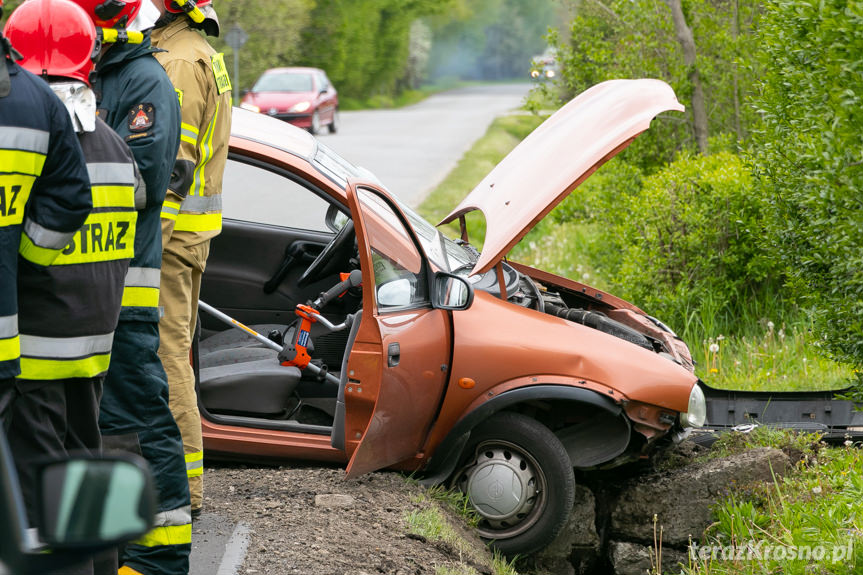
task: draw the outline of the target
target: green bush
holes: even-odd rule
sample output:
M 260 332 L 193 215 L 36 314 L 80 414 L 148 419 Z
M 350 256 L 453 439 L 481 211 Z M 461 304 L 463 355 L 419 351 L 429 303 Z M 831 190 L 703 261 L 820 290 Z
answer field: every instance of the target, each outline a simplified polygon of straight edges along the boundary
M 704 336 L 738 329 L 744 322 L 758 321 L 750 312 L 777 305 L 774 296 L 781 284 L 782 275 L 778 265 L 760 246 L 759 239 L 763 232 L 762 204 L 753 193 L 752 177 L 740 158 L 727 151 L 705 157 L 685 154 L 662 170 L 644 179 L 642 189 L 635 193 L 633 184 L 602 188 L 593 198 L 601 225 L 599 241 L 594 243 L 594 260 L 602 263 L 602 274 L 624 295 L 652 314 L 658 315 L 672 325 L 687 326 L 696 318 Z M 606 177 L 609 184 L 623 181 L 632 168 L 624 165 L 615 167 L 616 173 Z
M 552 218 L 555 223 L 577 222 L 590 223 L 602 220 L 607 217 L 613 217 L 621 198 L 628 200 L 639 193 L 642 188 L 643 173 L 638 167 L 617 157 L 604 166 L 582 184 L 558 205 L 552 213 Z
M 785 262 L 797 293 L 805 304 L 814 307 L 817 335 L 837 357 L 860 365 L 863 361 L 863 186 L 863 59 L 863 4 L 841 0 L 769 0 L 761 25 L 761 57 L 767 64 L 755 105 L 763 120 L 753 134 L 754 143 L 750 157 L 766 201 L 769 227 L 763 243 Z

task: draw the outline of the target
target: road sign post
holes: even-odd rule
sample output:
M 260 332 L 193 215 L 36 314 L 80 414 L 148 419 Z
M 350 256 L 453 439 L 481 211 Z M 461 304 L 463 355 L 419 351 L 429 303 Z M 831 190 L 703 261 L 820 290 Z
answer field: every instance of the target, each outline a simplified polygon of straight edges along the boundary
M 233 95 L 234 103 L 236 106 L 239 102 L 240 93 L 239 62 L 239 52 L 242 47 L 248 40 L 248 36 L 242 28 L 235 22 L 226 34 L 225 39 L 226 43 L 231 47 L 233 52 L 234 74 L 233 87 L 234 85 Z

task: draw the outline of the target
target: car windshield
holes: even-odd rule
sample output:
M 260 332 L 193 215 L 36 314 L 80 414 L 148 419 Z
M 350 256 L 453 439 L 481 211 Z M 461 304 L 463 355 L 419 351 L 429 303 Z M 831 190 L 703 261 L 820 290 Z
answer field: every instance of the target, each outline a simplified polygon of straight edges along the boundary
M 469 251 L 442 234 L 439 230 L 402 202 L 398 198 L 394 198 L 399 208 L 406 217 L 417 236 L 427 257 L 440 269 L 444 271 L 451 271 L 463 268 L 467 269 L 471 268 L 474 261 Z M 374 210 L 378 217 L 396 228 L 402 227 L 397 221 L 393 221 L 393 212 L 385 206 L 382 198 L 374 195 L 375 201 L 370 201 L 364 204 Z
M 312 75 L 308 73 L 286 72 L 265 74 L 257 81 L 252 90 L 254 92 L 311 92 L 313 89 L 313 84 Z
M 394 198 L 400 209 L 404 213 L 420 241 L 427 256 L 442 271 L 453 271 L 463 268 L 466 272 L 472 268 L 476 258 L 469 251 L 441 233 L 438 229 L 397 198 Z M 313 162 L 318 169 L 330 179 L 345 188 L 349 178 L 361 178 L 373 181 L 382 188 L 387 189 L 370 172 L 351 164 L 319 141 Z M 383 219 L 389 219 L 390 211 L 381 205 L 381 210 L 376 210 Z M 397 221 L 391 223 L 397 226 Z

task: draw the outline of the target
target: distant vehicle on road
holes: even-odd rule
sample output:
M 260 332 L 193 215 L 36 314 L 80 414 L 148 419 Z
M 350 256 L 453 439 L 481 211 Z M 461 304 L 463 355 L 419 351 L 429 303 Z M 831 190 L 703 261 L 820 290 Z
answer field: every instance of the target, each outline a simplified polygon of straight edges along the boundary
M 535 80 L 551 80 L 558 76 L 560 72 L 559 65 L 557 58 L 557 52 L 552 48 L 548 48 L 544 53 L 534 58 L 532 62 L 530 73 L 531 78 Z
M 323 70 L 317 68 L 301 67 L 271 68 L 262 74 L 255 83 L 252 89 L 243 96 L 240 107 L 251 111 L 265 114 L 288 122 L 296 126 L 308 130 L 312 135 L 320 133 L 322 127 L 327 126 L 330 133 L 337 133 L 339 124 L 338 115 L 338 94 Z

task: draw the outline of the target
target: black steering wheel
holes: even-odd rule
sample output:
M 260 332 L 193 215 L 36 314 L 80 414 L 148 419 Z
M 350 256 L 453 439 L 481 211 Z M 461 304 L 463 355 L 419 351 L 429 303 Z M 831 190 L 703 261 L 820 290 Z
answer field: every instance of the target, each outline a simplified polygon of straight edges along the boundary
M 337 266 L 343 262 L 349 254 L 345 252 L 353 248 L 354 225 L 352 220 L 348 220 L 346 224 L 340 229 L 332 239 L 302 274 L 297 281 L 298 285 L 302 287 L 306 286 L 328 274 L 330 266 Z

